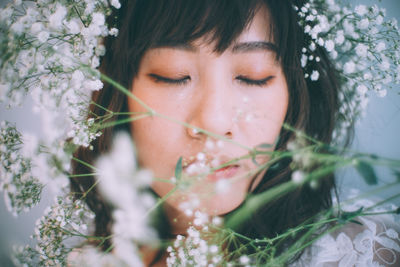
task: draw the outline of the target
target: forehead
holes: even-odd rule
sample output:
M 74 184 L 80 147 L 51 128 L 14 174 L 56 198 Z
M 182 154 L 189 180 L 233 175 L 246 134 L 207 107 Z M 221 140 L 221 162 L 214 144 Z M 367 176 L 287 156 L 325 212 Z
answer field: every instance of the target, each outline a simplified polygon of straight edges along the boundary
M 257 7 L 254 17 L 244 30 L 240 34 L 236 41 L 241 42 L 257 41 L 262 40 L 270 42 L 273 42 L 272 28 L 270 12 L 265 6 L 266 5 L 261 5 L 258 9 Z

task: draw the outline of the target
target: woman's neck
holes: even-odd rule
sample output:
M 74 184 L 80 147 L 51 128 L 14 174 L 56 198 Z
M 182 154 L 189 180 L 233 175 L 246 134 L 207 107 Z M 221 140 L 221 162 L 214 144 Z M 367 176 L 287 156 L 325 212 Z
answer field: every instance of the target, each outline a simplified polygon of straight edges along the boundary
M 169 222 L 171 235 L 175 236 L 178 235 L 186 235 L 187 229 L 191 226 L 193 225 L 193 218 L 191 218 L 187 216 L 181 211 L 165 203 L 164 207 L 164 211 L 167 218 Z

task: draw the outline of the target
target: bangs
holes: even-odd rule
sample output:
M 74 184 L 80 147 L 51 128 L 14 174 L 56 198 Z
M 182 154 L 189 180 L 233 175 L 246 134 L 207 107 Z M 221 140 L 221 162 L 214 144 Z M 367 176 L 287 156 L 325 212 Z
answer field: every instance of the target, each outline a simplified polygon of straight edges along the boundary
M 232 43 L 251 22 L 255 13 L 262 3 L 256 0 L 184 0 L 166 0 L 162 1 L 158 0 L 138 0 L 136 7 L 130 23 L 132 26 L 130 33 L 130 39 L 134 41 L 133 47 L 140 48 L 146 50 L 150 48 L 163 46 L 188 44 L 204 36 L 207 43 L 215 43 L 214 51 L 221 53 L 227 49 Z

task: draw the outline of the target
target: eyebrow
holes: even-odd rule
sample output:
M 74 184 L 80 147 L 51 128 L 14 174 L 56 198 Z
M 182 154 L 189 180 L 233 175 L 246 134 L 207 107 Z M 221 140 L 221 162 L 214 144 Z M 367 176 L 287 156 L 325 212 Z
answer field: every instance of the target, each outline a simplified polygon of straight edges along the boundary
M 198 49 L 194 46 L 190 44 L 186 43 L 179 43 L 168 42 L 164 43 L 161 43 L 154 45 L 150 47 L 151 49 L 164 48 L 168 48 L 182 50 L 190 52 L 196 52 L 197 50 Z
M 278 49 L 276 45 L 270 42 L 262 41 L 254 41 L 252 42 L 243 42 L 234 44 L 233 49 L 232 47 L 232 52 L 235 53 L 247 52 L 260 51 L 260 50 L 265 51 L 273 52 L 277 53 Z
M 278 48 L 277 47 L 274 43 L 263 41 L 253 41 L 249 42 L 245 42 L 235 43 L 233 47 L 232 48 L 232 52 L 235 53 L 240 53 L 260 51 L 265 51 L 277 53 L 278 52 Z M 180 43 L 166 42 L 168 43 L 163 43 L 157 44 L 151 47 L 152 49 L 159 48 L 169 48 L 187 51 L 190 52 L 196 52 L 198 49 L 194 46 L 190 44 L 186 43 Z

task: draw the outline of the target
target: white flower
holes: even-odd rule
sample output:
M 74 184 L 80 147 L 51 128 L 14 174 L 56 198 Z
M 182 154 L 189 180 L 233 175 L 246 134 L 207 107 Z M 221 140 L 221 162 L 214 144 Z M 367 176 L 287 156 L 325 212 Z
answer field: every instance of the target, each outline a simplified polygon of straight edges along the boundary
M 361 57 L 365 57 L 367 56 L 368 48 L 365 44 L 358 44 L 355 49 L 357 55 Z
M 89 91 L 97 91 L 103 88 L 103 83 L 99 80 L 86 80 L 83 85 L 83 89 L 84 88 Z
M 380 67 L 382 71 L 385 71 L 389 69 L 390 68 L 390 64 L 388 60 L 386 59 L 382 59 L 384 60 L 380 63 Z
M 356 5 L 355 12 L 360 16 L 364 16 L 367 12 L 368 11 L 365 5 L 358 5 L 357 7 Z
M 356 65 L 355 64 L 353 61 L 348 61 L 350 62 L 346 62 L 343 67 L 344 73 L 346 74 L 350 74 L 354 72 L 355 70 Z
M 119 32 L 118 29 L 114 28 L 111 28 L 109 31 L 109 35 L 113 36 L 117 36 Z
M 325 43 L 325 47 L 328 52 L 330 52 L 334 50 L 335 45 L 334 41 L 331 40 L 327 40 Z
M 393 79 L 392 78 L 391 76 L 386 76 L 382 81 L 383 84 L 387 84 L 391 83 Z
M 338 53 L 335 49 L 334 51 L 330 52 L 330 55 L 332 59 L 336 59 L 338 55 Z
M 250 262 L 250 258 L 248 256 L 244 255 L 243 255 L 239 258 L 240 264 L 248 264 Z
M 47 41 L 50 35 L 48 31 L 41 31 L 37 36 L 39 42 L 44 43 Z
M 366 18 L 362 19 L 358 24 L 358 27 L 363 30 L 363 29 L 367 29 L 369 25 L 369 20 Z
M 315 51 L 316 47 L 316 44 L 313 42 L 311 42 L 310 46 L 309 44 L 309 48 L 311 51 Z
M 376 18 L 375 22 L 377 25 L 381 25 L 383 22 L 383 16 L 382 15 L 378 15 Z
M 205 154 L 201 152 L 199 152 L 196 156 L 197 160 L 200 161 L 204 161 L 206 158 Z
M 308 59 L 307 55 L 303 54 L 302 53 L 301 60 L 301 67 L 305 68 L 304 67 L 306 66 Z
M 385 97 L 387 94 L 387 90 L 385 89 L 381 89 L 383 90 L 378 90 L 377 93 L 378 96 L 381 97 Z
M 349 35 L 353 35 L 354 31 L 354 28 L 353 24 L 351 24 L 348 20 L 344 20 L 343 24 L 344 32 Z
M 67 11 L 66 7 L 60 4 L 58 4 L 55 12 L 50 15 L 49 18 L 49 26 L 54 29 L 56 30 L 60 30 L 61 25 L 62 27 L 62 22 L 64 19 L 67 13 Z
M 319 24 L 321 28 L 321 32 L 325 32 L 329 30 L 330 29 L 330 25 L 328 19 L 325 15 L 318 15 Z
M 118 1 L 120 0 L 111 0 L 111 5 L 116 8 L 119 9 L 121 6 L 120 2 Z
M 311 75 L 310 77 L 312 81 L 317 81 L 318 80 L 320 75 L 318 71 L 314 70 Z
M 43 24 L 40 22 L 36 22 L 32 24 L 31 29 L 30 31 L 32 35 L 36 35 L 37 34 L 41 31 L 42 31 L 43 27 Z
M 363 84 L 358 86 L 357 85 L 357 89 L 358 93 L 364 95 L 368 90 L 368 88 L 364 85 Z
M 92 17 L 92 22 L 90 23 L 97 25 L 104 25 L 105 21 L 105 19 L 104 14 L 97 12 L 95 12 Z
M 386 46 L 384 42 L 382 41 L 378 43 L 376 47 L 376 51 L 379 52 L 381 52 L 386 49 Z
M 369 30 L 369 34 L 373 36 L 373 35 L 377 35 L 375 34 L 379 33 L 379 31 L 377 27 L 373 27 Z
M 297 184 L 301 184 L 304 180 L 305 179 L 305 175 L 302 171 L 298 170 L 297 170 L 293 172 L 291 178 L 292 176 L 292 181 Z
M 372 74 L 370 72 L 366 72 L 365 74 L 364 72 L 363 78 L 366 80 L 371 80 L 372 78 Z
M 81 30 L 82 24 L 80 21 L 80 20 L 73 18 L 75 19 L 72 19 L 66 23 L 66 26 L 71 34 L 79 34 Z
M 335 40 L 336 44 L 340 45 L 344 43 L 345 39 L 344 35 L 344 31 L 343 30 L 339 30 L 336 35 Z

